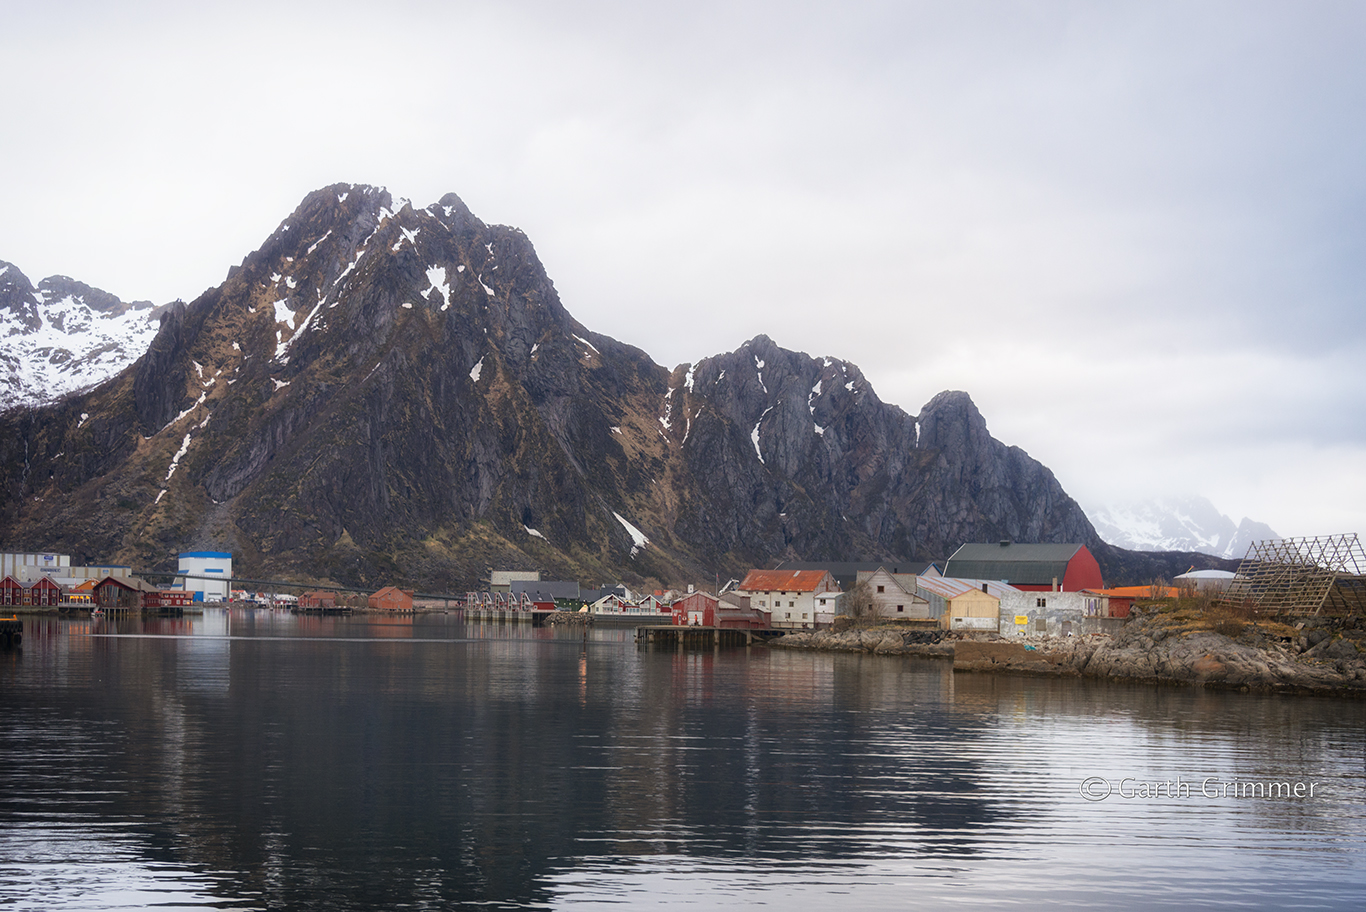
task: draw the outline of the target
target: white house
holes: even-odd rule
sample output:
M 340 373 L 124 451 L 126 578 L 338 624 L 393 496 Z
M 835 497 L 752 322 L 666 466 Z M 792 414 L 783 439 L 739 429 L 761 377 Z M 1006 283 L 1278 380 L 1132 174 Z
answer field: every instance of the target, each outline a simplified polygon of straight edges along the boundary
M 751 598 L 751 607 L 770 613 L 773 628 L 814 629 L 817 624 L 817 599 L 824 595 L 829 600 L 840 593 L 838 587 L 829 571 L 811 570 L 751 570 L 734 592 Z

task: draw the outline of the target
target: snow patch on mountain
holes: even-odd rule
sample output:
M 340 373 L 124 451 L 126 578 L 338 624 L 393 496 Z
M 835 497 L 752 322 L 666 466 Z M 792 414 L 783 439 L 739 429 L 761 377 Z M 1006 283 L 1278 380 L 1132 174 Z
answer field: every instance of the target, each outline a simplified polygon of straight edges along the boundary
M 1243 558 L 1252 543 L 1281 538 L 1269 525 L 1246 518 L 1236 524 L 1205 498 L 1191 495 L 1118 502 L 1085 510 L 1101 538 L 1112 545 L 1137 551 L 1193 551 L 1231 559 Z
M 36 289 L 14 264 L 0 262 L 0 403 L 0 411 L 16 407 L 40 405 L 97 385 L 123 370 L 145 352 L 158 331 L 161 309 L 148 302 L 124 302 L 108 293 L 63 276 L 43 278 Z

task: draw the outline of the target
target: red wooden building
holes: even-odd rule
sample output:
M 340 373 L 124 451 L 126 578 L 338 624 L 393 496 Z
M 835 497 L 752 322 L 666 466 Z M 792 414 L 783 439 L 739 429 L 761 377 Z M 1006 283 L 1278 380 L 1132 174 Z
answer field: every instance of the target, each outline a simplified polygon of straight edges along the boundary
M 389 585 L 369 596 L 368 604 L 371 609 L 389 610 L 399 612 L 413 612 L 414 593 L 412 590 L 403 590 Z
M 43 576 L 27 585 L 7 575 L 0 583 L 0 605 L 18 606 L 56 607 L 62 604 L 65 598 L 65 589 L 47 577 Z
M 56 607 L 64 601 L 64 591 L 61 586 L 44 575 L 29 586 L 29 599 L 28 604 L 35 606 Z
M 0 605 L 11 606 L 17 606 L 25 604 L 25 597 L 27 593 L 27 587 L 7 574 L 0 582 Z
M 135 577 L 120 578 L 108 576 L 96 583 L 94 590 L 94 601 L 97 606 L 104 609 L 125 610 L 139 610 L 144 607 L 144 599 L 147 594 L 157 592 L 157 588 Z
M 672 621 L 675 626 L 692 626 L 715 627 L 725 629 L 768 629 L 771 625 L 769 612 L 749 607 L 749 598 L 728 596 L 720 599 L 707 593 L 697 592 L 675 601 L 672 606 Z
M 297 606 L 301 609 L 336 609 L 336 593 L 317 590 L 303 593 L 299 597 Z
M 1086 546 L 1079 544 L 1021 544 L 1002 540 L 996 544 L 963 544 L 947 561 L 942 575 L 947 578 L 1001 581 L 1022 591 L 1053 591 L 1076 592 L 1086 589 L 1098 590 L 1104 587 L 1098 562 Z
M 156 589 L 143 592 L 143 607 L 150 609 L 183 609 L 193 603 L 195 592 L 175 589 Z

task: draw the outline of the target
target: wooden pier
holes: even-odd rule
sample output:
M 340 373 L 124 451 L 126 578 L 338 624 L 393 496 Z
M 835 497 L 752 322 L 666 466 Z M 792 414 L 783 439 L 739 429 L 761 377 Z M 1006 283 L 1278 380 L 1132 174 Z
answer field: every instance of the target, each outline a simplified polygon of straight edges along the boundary
M 530 610 L 514 608 L 475 607 L 464 609 L 464 617 L 466 621 L 474 621 L 508 623 L 529 623 L 535 626 L 543 625 L 546 618 L 555 612 L 540 610 Z
M 769 629 L 751 629 L 672 625 L 636 627 L 636 645 L 648 644 L 679 647 L 694 647 L 749 646 L 783 635 L 784 631 Z
M 22 622 L 16 615 L 9 618 L 0 618 L 0 645 L 7 646 L 19 646 L 22 641 Z

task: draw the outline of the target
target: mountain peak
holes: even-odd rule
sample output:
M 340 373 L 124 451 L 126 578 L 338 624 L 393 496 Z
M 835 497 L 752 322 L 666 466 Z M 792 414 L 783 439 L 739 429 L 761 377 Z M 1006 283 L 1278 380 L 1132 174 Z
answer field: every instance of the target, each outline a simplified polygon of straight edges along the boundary
M 210 543 L 241 555 L 243 572 L 293 574 L 369 583 L 407 582 L 463 590 L 496 564 L 531 566 L 587 579 L 686 580 L 721 568 L 730 574 L 789 552 L 818 560 L 941 557 L 970 540 L 1092 541 L 1095 533 L 1046 468 L 994 439 L 966 393 L 940 393 L 916 417 L 880 400 L 856 364 L 784 349 L 763 333 L 727 352 L 667 371 L 642 352 L 583 326 L 565 310 L 529 239 L 517 229 L 483 223 L 452 193 L 421 209 L 377 186 L 336 184 L 311 193 L 221 285 L 166 311 L 155 339 L 131 373 L 24 424 L 26 450 L 7 449 L 0 531 L 127 562 L 156 567 L 185 545 Z M 0 426 L 0 441 L 22 433 L 12 424 Z

